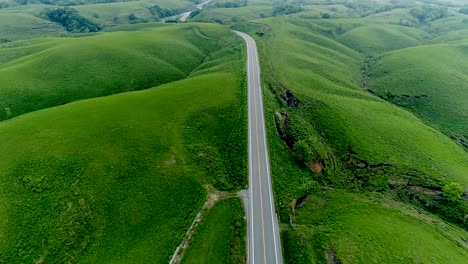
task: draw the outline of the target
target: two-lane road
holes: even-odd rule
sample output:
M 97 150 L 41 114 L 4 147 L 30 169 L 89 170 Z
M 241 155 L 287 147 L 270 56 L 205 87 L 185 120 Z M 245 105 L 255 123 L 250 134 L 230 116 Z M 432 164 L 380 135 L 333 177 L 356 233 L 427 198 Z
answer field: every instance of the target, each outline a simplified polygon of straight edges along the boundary
M 260 74 L 260 68 L 256 43 L 251 37 L 244 33 L 240 32 L 235 32 L 244 39 L 247 45 L 248 99 L 248 122 L 249 154 L 249 179 L 248 202 L 248 211 L 247 216 L 249 228 L 248 229 L 248 242 L 249 246 L 248 255 L 250 264 L 282 264 L 282 258 L 278 222 L 276 214 L 272 187 L 269 156 L 266 135 Z

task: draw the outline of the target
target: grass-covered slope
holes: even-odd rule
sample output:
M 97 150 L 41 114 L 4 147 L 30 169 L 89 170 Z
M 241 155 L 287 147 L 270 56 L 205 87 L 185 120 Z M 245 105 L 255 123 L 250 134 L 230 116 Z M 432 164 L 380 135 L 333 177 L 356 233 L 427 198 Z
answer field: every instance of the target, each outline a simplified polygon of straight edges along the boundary
M 298 26 L 285 23 L 277 22 L 283 19 L 262 20 L 271 26 L 274 34 L 268 40 L 268 56 L 274 69 L 275 78 L 303 102 L 298 108 L 292 108 L 291 111 L 297 111 L 305 118 L 300 122 L 313 123 L 312 129 L 327 140 L 329 145 L 338 156 L 321 158 L 335 161 L 355 152 L 359 158 L 371 164 L 388 164 L 393 166 L 415 169 L 433 177 L 446 180 L 453 179 L 468 185 L 467 171 L 468 155 L 462 149 L 441 133 L 426 125 L 413 115 L 363 91 L 356 80 L 359 76 L 359 56 L 338 43 L 317 33 L 309 33 L 303 28 L 303 34 L 298 34 Z M 308 137 L 307 132 L 299 132 L 295 135 L 297 141 Z M 294 126 L 294 118 L 289 123 Z M 297 123 L 298 130 L 303 125 Z M 339 170 L 340 166 L 330 166 L 335 168 Z M 307 131 L 307 126 L 303 130 Z
M 239 117 L 245 115 L 245 106 L 241 100 L 244 89 L 242 77 L 244 63 L 239 41 L 231 32 L 218 26 L 200 26 L 200 32 L 216 32 L 217 38 L 222 40 L 210 58 L 188 78 L 148 90 L 80 101 L 23 115 L 0 123 L 0 214 L 0 259 L 2 263 L 62 262 L 85 263 L 167 263 L 205 199 L 205 184 L 214 184 L 219 176 L 198 165 L 193 157 L 203 155 L 217 161 L 219 166 L 230 166 L 233 162 L 216 153 L 234 151 L 244 170 L 236 171 L 244 177 L 246 155 L 245 146 L 245 120 Z M 216 150 L 209 153 L 195 152 L 191 147 L 193 138 L 208 138 L 201 146 Z M 188 126 L 198 125 L 215 134 L 218 140 L 233 142 L 222 146 L 213 145 L 211 136 Z M 235 186 L 245 186 L 245 178 L 224 178 L 225 183 Z M 200 112 L 207 113 L 210 119 L 194 119 Z M 212 126 L 223 121 L 224 127 Z
M 309 30 L 315 26 L 306 20 L 279 18 L 273 19 L 265 19 L 261 21 L 266 23 L 273 30 L 274 38 L 270 39 L 269 50 L 273 53 L 278 53 L 279 56 L 273 56 L 275 71 L 290 82 L 297 83 L 296 88 L 309 90 L 309 88 L 312 84 L 327 89 L 335 90 L 337 86 L 346 84 L 353 85 L 358 90 L 358 79 L 360 67 L 364 56 L 353 50 L 341 44 L 314 30 Z M 281 70 L 275 69 L 281 66 Z
M 52 4 L 43 4 L 38 1 L 28 1 L 23 5 L 16 4 L 6 8 L 0 9 L 0 37 L 11 40 L 35 38 L 42 36 L 54 36 L 60 33 L 66 33 L 63 28 L 42 18 L 46 19 L 43 15 L 44 10 L 52 10 L 66 6 L 77 10 L 80 15 L 96 23 L 106 27 L 137 22 L 139 23 L 144 22 L 159 21 L 159 15 L 151 13 L 150 9 L 156 5 L 166 10 L 177 12 L 191 10 L 195 8 L 195 0 L 133 0 L 131 1 L 109 1 L 106 3 L 98 3 L 90 1 L 78 1 L 71 5 L 61 2 L 56 5 L 51 1 Z M 129 17 L 132 13 L 136 18 L 130 22 Z
M 56 36 L 60 34 L 65 33 L 65 30 L 58 26 L 48 21 L 34 16 L 29 14 L 23 13 L 19 13 L 9 12 L 5 10 L 0 9 L 0 42 L 11 41 L 27 38 L 34 38 L 41 37 L 45 35 L 52 36 Z
M 432 45 L 405 49 L 386 54 L 376 59 L 371 68 L 371 77 L 370 85 L 378 94 L 391 102 L 410 110 L 419 116 L 428 124 L 450 136 L 460 137 L 464 135 L 468 140 L 468 75 L 466 71 L 468 67 L 468 43 L 458 43 L 460 44 Z
M 159 20 L 159 17 L 154 17 L 148 9 L 156 5 L 169 10 L 179 10 L 183 11 L 195 9 L 194 1 L 184 0 L 135 0 L 133 1 L 112 2 L 108 3 L 96 4 L 81 5 L 74 7 L 83 16 L 95 22 L 105 25 L 124 24 L 128 23 L 128 15 L 133 14 L 139 18 L 149 21 Z
M 180 25 L 133 32 L 115 32 L 80 38 L 64 38 L 44 39 L 43 43 L 36 41 L 31 45 L 20 41 L 17 48 L 14 43 L 7 43 L 5 47 L 0 47 L 0 53 L 7 53 L 14 49 L 16 59 L 0 65 L 0 121 L 9 118 L 33 111 L 72 102 L 77 100 L 148 88 L 184 78 L 202 63 L 208 55 L 216 49 L 219 39 L 210 37 L 219 33 L 217 29 L 195 25 Z M 39 46 L 48 47 L 39 49 L 33 53 L 34 48 Z
M 202 263 L 228 263 L 239 264 L 246 263 L 245 249 L 246 249 L 245 239 L 246 229 L 242 201 L 238 198 L 231 198 L 218 202 L 208 213 L 197 230 L 195 235 L 191 241 L 190 246 L 184 257 L 182 263 L 191 263 L 195 264 Z
M 223 10 L 222 22 L 247 30 L 256 37 L 262 58 L 262 74 L 264 82 L 265 104 L 275 194 L 282 230 L 287 230 L 282 236 L 285 263 L 462 263 L 466 258 L 466 222 L 467 203 L 466 196 L 451 203 L 443 193 L 443 186 L 452 181 L 458 181 L 466 188 L 468 184 L 468 153 L 419 113 L 388 102 L 386 95 L 373 88 L 373 77 L 386 78 L 392 76 L 389 72 L 410 64 L 412 59 L 429 55 L 401 56 L 401 64 L 385 66 L 384 58 L 403 51 L 386 52 L 443 40 L 448 28 L 441 19 L 426 24 L 417 22 L 410 12 L 411 6 L 386 11 L 365 10 L 368 2 L 356 1 L 345 8 L 322 6 L 318 10 L 314 4 L 328 1 L 302 1 L 307 12 L 252 21 L 241 25 L 229 22 L 229 15 L 236 11 Z M 460 28 L 456 35 L 462 36 L 461 19 L 446 18 L 445 20 Z M 423 59 L 435 69 L 446 65 L 427 59 Z M 463 63 L 452 59 L 451 67 L 466 68 Z M 463 125 L 463 121 L 452 119 L 446 122 L 456 126 Z M 323 195 L 319 189 L 341 190 Z M 325 13 L 331 14 L 329 19 L 319 19 Z M 440 55 L 462 56 L 440 51 Z M 413 73 L 420 79 L 426 77 L 417 74 L 418 66 Z M 462 109 L 457 116 L 466 115 L 466 111 Z M 377 73 L 375 65 L 384 70 Z M 371 63 L 371 58 L 377 58 L 377 63 Z M 432 24 L 438 27 L 434 30 L 429 29 Z M 456 99 L 455 105 L 465 99 Z M 449 68 L 447 72 L 459 74 Z M 382 60 L 375 56 L 382 53 Z M 417 50 L 422 46 L 405 50 Z
M 361 195 L 336 192 L 329 192 L 322 197 L 313 197 L 303 205 L 295 219 L 296 229 L 283 232 L 283 246 L 289 263 L 437 263 L 465 263 L 468 256 L 466 248 L 466 233 L 460 229 L 444 224 L 440 219 L 434 218 L 386 198 L 373 195 Z M 432 225 L 435 221 L 438 225 Z
M 446 262 L 450 259 L 462 263 L 467 253 L 459 237 L 466 238 L 466 232 L 456 228 L 456 236 L 444 229 L 439 229 L 429 221 L 422 225 L 420 217 L 399 217 L 403 202 L 409 203 L 421 210 L 439 215 L 445 221 L 454 223 L 461 227 L 466 226 L 466 199 L 460 199 L 450 205 L 442 194 L 442 186 L 454 180 L 468 187 L 468 155 L 465 150 L 440 131 L 429 125 L 426 120 L 373 94 L 372 89 L 365 81 L 368 73 L 374 79 L 374 73 L 363 69 L 366 56 L 334 40 L 335 36 L 327 29 L 336 27 L 341 22 L 315 21 L 298 14 L 288 17 L 258 20 L 263 23 L 250 31 L 265 33 L 257 37 L 262 56 L 268 126 L 272 168 L 279 215 L 285 229 L 292 224 L 296 231 L 286 232 L 282 235 L 286 263 L 332 262 L 336 256 L 344 263 Z M 391 211 L 379 206 L 366 208 L 368 204 L 354 211 L 353 193 L 344 198 L 349 204 L 342 204 L 343 212 L 339 214 L 332 213 L 317 218 L 318 211 L 325 211 L 320 201 L 313 201 L 303 204 L 311 194 L 319 196 L 320 185 L 330 188 L 364 193 L 377 190 L 399 201 Z M 433 246 L 444 250 L 426 253 Z M 427 248 L 419 244 L 427 240 L 432 244 Z M 357 221 L 368 214 L 369 218 L 361 224 Z M 306 145 L 306 150 L 301 152 L 298 142 Z M 374 219 L 382 228 L 368 224 Z M 330 213 L 339 209 L 330 203 Z M 378 197 L 374 200 L 383 201 L 388 198 Z M 459 125 L 464 123 L 460 120 L 452 123 Z M 399 225 L 405 230 L 400 234 Z
M 367 25 L 350 30 L 341 35 L 337 39 L 339 42 L 360 52 L 366 54 L 380 53 L 393 50 L 419 45 L 423 43 L 424 39 L 428 34 L 423 31 L 414 28 L 392 25 Z

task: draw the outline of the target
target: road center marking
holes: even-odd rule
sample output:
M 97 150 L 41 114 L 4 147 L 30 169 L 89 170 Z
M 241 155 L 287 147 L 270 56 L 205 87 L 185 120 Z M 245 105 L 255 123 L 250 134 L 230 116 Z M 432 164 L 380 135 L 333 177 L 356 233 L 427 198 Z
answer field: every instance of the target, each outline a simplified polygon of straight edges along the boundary
M 266 250 L 265 231 L 264 217 L 263 210 L 264 212 L 263 199 L 263 190 L 262 183 L 260 175 L 261 175 L 261 168 L 260 157 L 261 159 L 259 143 L 258 128 L 258 117 L 257 100 L 256 93 L 254 90 L 254 101 L 255 117 L 256 131 L 257 131 L 256 135 L 257 143 L 258 165 L 258 178 L 260 189 L 260 205 L 262 209 L 261 215 L 262 225 L 262 235 L 263 243 L 264 263 L 266 264 Z

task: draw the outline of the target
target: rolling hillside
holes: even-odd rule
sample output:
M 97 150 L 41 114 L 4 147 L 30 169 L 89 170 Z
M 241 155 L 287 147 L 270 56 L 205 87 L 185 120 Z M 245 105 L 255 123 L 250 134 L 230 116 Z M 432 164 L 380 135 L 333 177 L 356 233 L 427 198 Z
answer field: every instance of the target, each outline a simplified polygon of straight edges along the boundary
M 212 185 L 224 190 L 237 189 L 245 187 L 246 142 L 243 137 L 245 124 L 242 96 L 244 92 L 241 50 L 238 39 L 229 30 L 213 25 L 199 25 L 197 33 L 206 39 L 204 49 L 213 41 L 214 52 L 195 71 L 192 63 L 176 64 L 183 70 L 192 72 L 188 78 L 147 90 L 80 101 L 27 114 L 0 123 L 0 144 L 2 151 L 0 165 L 0 211 L 2 215 L 0 222 L 0 261 L 8 263 L 55 262 L 91 263 L 130 263 L 167 262 L 182 239 L 193 218 L 204 202 L 207 191 L 203 185 Z M 147 41 L 139 41 L 150 46 L 148 54 L 164 56 L 150 41 L 155 34 L 165 32 L 149 30 L 140 34 Z M 202 159 L 210 159 L 212 164 L 231 174 L 211 173 Z M 190 34 L 193 26 L 173 26 L 174 31 L 186 30 Z M 99 40 L 122 34 L 96 36 L 95 48 L 100 46 Z M 109 57 L 100 57 L 105 65 Z M 79 81 L 86 81 L 87 77 L 82 75 Z M 229 148 L 232 160 L 225 152 Z M 239 254 L 235 252 L 223 252 L 223 254 Z M 84 39 L 75 39 L 79 43 Z
M 296 220 L 297 228 L 295 232 L 287 231 L 283 234 L 283 243 L 287 257 L 291 263 L 326 263 L 331 260 L 342 263 L 464 263 L 468 255 L 466 248 L 461 245 L 465 232 L 444 224 L 441 220 L 426 214 L 422 214 L 411 208 L 377 195 L 363 195 L 338 192 L 328 192 L 323 195 L 313 197 L 301 207 Z
M 386 164 L 399 170 L 403 179 L 409 176 L 413 170 L 437 181 L 445 182 L 455 180 L 467 186 L 468 156 L 463 149 L 443 134 L 428 126 L 414 115 L 362 90 L 358 84 L 360 56 L 359 54 L 319 33 L 311 33 L 304 27 L 298 27 L 298 18 L 278 19 L 261 20 L 270 26 L 274 33 L 274 37 L 270 37 L 263 42 L 269 59 L 264 62 L 274 67 L 274 80 L 270 80 L 270 89 L 284 98 L 284 89 L 288 89 L 301 102 L 298 107 L 290 106 L 283 110 L 273 109 L 287 116 L 291 141 L 307 140 L 311 137 L 324 143 L 312 146 L 320 156 L 318 160 L 324 165 L 325 173 L 322 177 L 326 177 L 335 184 L 353 186 L 361 181 L 349 176 L 347 170 L 354 170 L 345 165 L 350 158 L 364 161 L 364 164 Z M 292 189 L 301 187 L 288 184 L 284 194 L 293 192 Z M 373 172 L 368 171 L 365 178 L 372 179 Z M 289 177 L 288 173 L 278 173 L 277 177 Z M 347 180 L 358 181 L 351 185 Z M 279 202 L 288 205 L 286 200 Z M 285 169 L 276 168 L 281 172 Z
M 183 11 L 192 10 L 195 6 L 194 1 L 186 0 L 138 0 L 136 1 L 126 1 L 111 3 L 95 4 L 75 6 L 75 9 L 78 10 L 81 15 L 91 20 L 104 25 L 124 24 L 128 23 L 128 16 L 133 13 L 139 18 L 148 20 L 149 22 L 159 18 L 154 18 L 149 9 L 151 7 L 157 5 L 163 8 L 171 10 L 178 10 Z
M 424 46 L 406 49 L 386 54 L 376 59 L 371 68 L 371 78 L 370 85 L 378 94 L 393 103 L 409 110 L 419 116 L 428 124 L 450 136 L 468 139 L 468 75 L 464 69 L 468 68 L 468 42 L 456 44 Z
M 76 34 L 67 32 L 60 25 L 50 22 L 43 13 L 47 10 L 52 10 L 63 7 L 75 9 L 80 15 L 89 20 L 105 27 L 111 27 L 124 24 L 159 21 L 161 14 L 152 13 L 150 9 L 158 6 L 165 11 L 175 12 L 179 12 L 193 9 L 195 6 L 194 1 L 186 0 L 141 0 L 106 2 L 108 3 L 96 3 L 97 1 L 90 1 L 85 0 L 79 1 L 57 2 L 57 5 L 53 4 L 47 4 L 37 1 L 25 1 L 25 5 L 14 1 L 5 8 L 0 8 L 0 43 L 4 41 L 13 41 L 23 39 L 30 39 L 48 36 L 75 36 Z M 135 20 L 128 18 L 133 14 Z
M 167 263 L 184 238 L 198 212 L 204 217 L 193 230 L 190 242 L 180 255 L 181 263 L 246 263 L 244 211 L 236 192 L 247 187 L 247 166 L 245 53 L 242 42 L 229 29 L 245 31 L 255 38 L 259 52 L 273 186 L 280 226 L 284 263 L 465 263 L 468 256 L 468 44 L 468 15 L 461 12 L 463 0 L 378 1 L 280 0 L 216 0 L 193 14 L 188 23 L 170 24 L 158 23 L 157 4 L 165 13 L 186 11 L 194 7 L 196 0 L 136 0 L 71 6 L 82 16 L 104 26 L 101 33 L 72 34 L 40 17 L 42 11 L 55 6 L 32 2 L 0 9 L 0 230 L 0 263 Z
M 41 37 L 45 35 L 52 36 L 57 36 L 65 33 L 65 30 L 60 27 L 59 26 L 48 21 L 28 14 L 8 12 L 0 9 L 0 30 L 1 34 L 0 38 L 0 42 L 12 41 L 20 39 L 29 38 L 27 39 Z
M 9 53 L 15 58 L 0 66 L 0 121 L 9 118 L 33 111 L 63 104 L 83 99 L 148 88 L 185 78 L 203 62 L 207 56 L 217 48 L 218 39 L 214 39 L 200 33 L 200 27 L 195 25 L 187 26 L 159 27 L 146 31 L 105 33 L 94 36 L 78 38 L 49 38 L 42 41 L 26 42 L 10 43 L 0 46 L 0 53 Z
M 442 196 L 442 187 L 453 180 L 468 187 L 468 155 L 461 145 L 451 139 L 443 128 L 462 131 L 467 110 L 463 108 L 466 96 L 463 90 L 463 70 L 464 44 L 425 46 L 403 49 L 399 48 L 426 43 L 431 35 L 415 28 L 404 28 L 392 25 L 372 25 L 366 20 L 315 20 L 300 13 L 290 16 L 257 20 L 250 31 L 265 33 L 257 37 L 263 58 L 269 126 L 271 154 L 275 186 L 281 221 L 289 226 L 282 235 L 286 263 L 304 263 L 339 260 L 343 263 L 396 263 L 403 262 L 444 263 L 448 260 L 461 263 L 466 256 L 466 231 L 460 228 L 465 226 L 463 216 L 468 208 L 465 198 L 454 204 L 447 203 Z M 336 206 L 325 202 L 328 196 L 320 192 L 320 184 L 324 188 L 345 190 L 345 197 L 340 203 L 343 217 L 329 215 L 319 216 L 321 209 Z M 398 95 L 428 95 L 431 101 L 406 107 L 391 102 L 384 96 L 388 92 Z M 426 211 L 430 217 L 459 225 L 451 233 L 446 229 L 440 229 L 420 216 L 407 213 L 405 203 Z M 382 194 L 374 199 L 384 206 L 353 201 L 356 192 L 367 193 L 378 192 Z M 378 221 L 378 215 L 385 215 L 379 228 L 360 224 L 351 217 L 362 220 L 362 216 L 370 214 L 369 221 Z M 305 143 L 310 159 L 302 161 L 295 146 Z M 432 247 L 447 249 L 425 254 Z M 369 61 L 367 54 L 383 53 Z M 435 244 L 427 248 L 421 244 L 425 240 Z M 386 211 L 386 200 L 393 201 L 390 210 Z M 411 241 L 404 236 L 412 231 L 415 235 Z M 337 36 L 336 29 L 342 25 L 343 32 Z M 395 234 L 387 239 L 379 239 L 385 234 Z M 388 225 L 385 221 L 400 223 L 394 226 Z M 318 204 L 312 197 L 325 200 Z M 397 226 L 406 230 L 400 235 Z M 448 87 L 452 92 L 442 96 Z M 397 42 L 385 41 L 397 37 Z M 392 253 L 386 254 L 388 248 L 392 248 Z
M 395 50 L 408 47 L 420 45 L 424 42 L 425 37 L 427 38 L 428 34 L 426 32 L 412 28 L 392 25 L 368 25 L 359 27 L 346 32 L 338 37 L 337 40 L 341 43 L 362 53 L 366 54 L 381 53 L 387 51 Z

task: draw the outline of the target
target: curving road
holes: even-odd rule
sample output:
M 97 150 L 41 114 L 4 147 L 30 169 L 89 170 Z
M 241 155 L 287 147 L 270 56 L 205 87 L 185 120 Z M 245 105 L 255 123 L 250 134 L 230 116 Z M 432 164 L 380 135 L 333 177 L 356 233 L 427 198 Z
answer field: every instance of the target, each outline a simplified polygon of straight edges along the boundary
M 192 12 L 203 9 L 203 7 L 213 1 L 215 0 L 206 0 L 196 5 L 196 9 L 191 11 L 179 14 L 174 16 L 166 17 L 161 19 L 161 22 L 166 22 L 170 20 L 175 20 L 179 18 L 181 22 L 187 22 L 187 21 L 190 16 Z
M 275 210 L 271 180 L 270 165 L 268 149 L 266 141 L 266 134 L 262 94 L 260 76 L 260 68 L 256 43 L 251 37 L 244 33 L 235 31 L 235 33 L 244 39 L 247 45 L 248 98 L 248 127 L 249 149 L 249 177 L 248 204 L 247 222 L 249 226 L 248 231 L 248 258 L 250 264 L 282 264 L 282 259 L 278 222 Z

